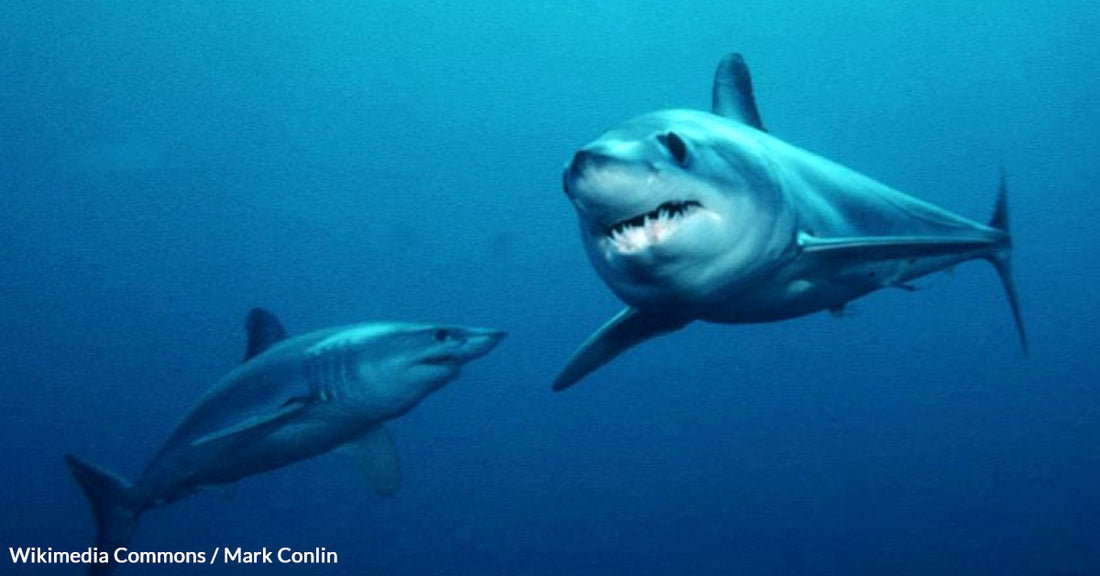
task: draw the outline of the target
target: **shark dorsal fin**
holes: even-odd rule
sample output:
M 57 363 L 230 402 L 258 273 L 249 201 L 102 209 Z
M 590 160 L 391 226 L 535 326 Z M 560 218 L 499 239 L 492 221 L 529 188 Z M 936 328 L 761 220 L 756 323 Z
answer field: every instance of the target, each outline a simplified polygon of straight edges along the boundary
M 247 343 L 243 362 L 247 362 L 257 355 L 263 352 L 276 343 L 286 338 L 286 330 L 274 314 L 262 308 L 255 308 L 250 311 L 246 321 Z
M 746 124 L 765 132 L 754 98 L 751 76 L 743 57 L 738 53 L 731 53 L 721 60 L 716 70 L 712 92 L 712 113 L 736 121 Z

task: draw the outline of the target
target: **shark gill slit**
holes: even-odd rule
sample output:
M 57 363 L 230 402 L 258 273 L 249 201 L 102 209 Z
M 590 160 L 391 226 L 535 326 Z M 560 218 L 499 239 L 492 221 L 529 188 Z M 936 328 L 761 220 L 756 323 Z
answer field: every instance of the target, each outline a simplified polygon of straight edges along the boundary
M 351 368 L 346 347 L 340 346 L 335 349 L 329 349 L 309 356 L 306 363 L 306 375 L 310 396 L 321 402 L 337 401 L 347 396 L 350 390 L 350 372 Z
M 336 388 L 339 392 L 340 399 L 350 398 L 353 391 L 351 384 L 351 370 L 352 368 L 349 355 L 346 350 L 342 350 L 335 361 L 339 371 L 339 377 Z

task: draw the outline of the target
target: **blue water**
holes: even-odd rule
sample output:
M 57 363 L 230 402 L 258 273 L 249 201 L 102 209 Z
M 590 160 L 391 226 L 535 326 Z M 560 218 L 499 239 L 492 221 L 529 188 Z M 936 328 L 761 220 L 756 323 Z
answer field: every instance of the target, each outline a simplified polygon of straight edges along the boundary
M 376 497 L 354 465 L 336 456 L 321 457 L 145 514 L 132 549 L 208 552 L 217 546 L 337 550 L 340 564 L 318 567 L 248 566 L 121 568 L 117 574 L 654 575 L 1100 574 L 1100 265 L 1096 216 L 1100 211 L 1100 13 L 1092 2 L 844 2 L 557 2 L 43 2 L 8 0 L 0 11 L 0 454 L 0 545 L 84 550 L 93 538 L 92 514 L 60 458 L 66 450 L 133 478 L 201 392 L 240 360 L 245 313 L 258 304 L 276 311 L 292 332 L 374 319 L 453 322 L 506 328 L 510 339 L 392 427 L 401 454 L 405 482 L 395 498 Z M 1000 169 L 1008 174 L 1018 282 L 1033 355 L 1023 359 L 996 275 L 982 262 L 922 280 L 918 293 L 884 292 L 860 300 L 844 319 L 820 315 L 764 326 L 695 325 L 630 352 L 566 393 L 550 393 L 550 382 L 576 345 L 621 306 L 594 274 L 582 251 L 573 211 L 560 190 L 560 170 L 572 151 L 618 121 L 655 108 L 708 106 L 712 67 L 728 50 L 743 52 L 753 70 L 761 112 L 772 133 L 961 214 L 983 221 L 991 209 Z M 80 573 L 79 566 L 14 567 L 5 558 L 2 573 Z

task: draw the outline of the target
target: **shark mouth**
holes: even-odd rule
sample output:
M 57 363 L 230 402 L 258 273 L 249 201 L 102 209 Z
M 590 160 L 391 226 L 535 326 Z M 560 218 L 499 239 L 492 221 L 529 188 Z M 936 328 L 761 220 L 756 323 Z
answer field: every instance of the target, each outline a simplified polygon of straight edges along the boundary
M 459 363 L 458 358 L 451 354 L 438 354 L 440 355 L 429 356 L 421 360 L 419 363 L 424 364 L 443 366 L 453 366 Z
M 620 252 L 636 252 L 661 241 L 675 230 L 683 220 L 703 207 L 698 201 L 670 201 L 661 204 L 656 209 L 620 221 L 607 228 L 605 235 Z

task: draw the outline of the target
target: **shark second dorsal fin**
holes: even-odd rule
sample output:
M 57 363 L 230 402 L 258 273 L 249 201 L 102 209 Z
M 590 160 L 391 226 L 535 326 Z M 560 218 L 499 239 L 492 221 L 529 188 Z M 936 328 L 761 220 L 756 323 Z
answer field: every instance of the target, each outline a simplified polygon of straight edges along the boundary
M 721 60 L 716 70 L 712 92 L 712 113 L 748 125 L 765 132 L 755 101 L 750 72 L 742 56 L 738 53 L 731 53 Z
M 262 308 L 251 309 L 246 321 L 247 341 L 243 362 L 247 362 L 257 355 L 263 352 L 276 343 L 286 338 L 287 334 L 285 329 L 274 314 Z

